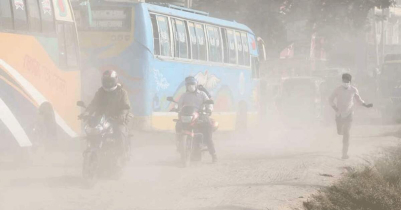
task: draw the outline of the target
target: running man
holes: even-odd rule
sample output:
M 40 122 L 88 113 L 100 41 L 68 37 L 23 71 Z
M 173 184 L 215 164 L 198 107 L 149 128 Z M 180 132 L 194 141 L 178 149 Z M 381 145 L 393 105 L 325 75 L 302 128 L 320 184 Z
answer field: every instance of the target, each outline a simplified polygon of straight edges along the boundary
M 343 136 L 343 140 L 342 159 L 349 159 L 348 153 L 350 134 L 351 125 L 353 120 L 353 113 L 354 101 L 367 108 L 373 107 L 373 104 L 367 104 L 363 101 L 358 92 L 357 88 L 351 85 L 352 77 L 350 74 L 346 73 L 342 75 L 342 85 L 334 90 L 332 94 L 329 99 L 329 103 L 336 112 L 336 116 L 337 132 L 338 134 Z

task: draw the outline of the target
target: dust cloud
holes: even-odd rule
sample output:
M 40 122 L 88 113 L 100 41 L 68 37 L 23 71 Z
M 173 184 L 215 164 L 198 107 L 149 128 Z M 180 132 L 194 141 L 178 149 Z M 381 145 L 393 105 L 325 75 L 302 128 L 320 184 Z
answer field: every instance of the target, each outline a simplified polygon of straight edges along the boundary
M 37 145 L 30 147 L 6 148 L 0 152 L 0 210 L 11 210 L 140 210 L 248 210 L 271 209 L 300 209 L 309 195 L 339 179 L 347 167 L 355 166 L 373 157 L 378 148 L 394 145 L 397 139 L 381 134 L 395 131 L 397 126 L 382 119 L 383 114 L 379 107 L 368 109 L 356 105 L 349 150 L 350 160 L 341 160 L 342 136 L 336 135 L 335 112 L 328 101 L 334 90 L 342 85 L 341 75 L 348 72 L 353 76 L 352 85 L 358 88 L 361 96 L 368 103 L 379 104 L 383 102 L 379 76 L 380 68 L 370 51 L 370 43 L 358 42 L 368 29 L 357 28 L 361 17 L 350 20 L 340 10 L 339 6 L 333 7 L 333 15 L 340 15 L 340 22 L 334 22 L 319 11 L 328 8 L 320 8 L 309 1 L 246 1 L 199 1 L 190 1 L 192 8 L 206 10 L 214 17 L 238 21 L 250 27 L 265 43 L 267 60 L 258 59 L 259 75 L 251 79 L 257 90 L 250 96 L 255 103 L 243 109 L 238 105 L 235 112 L 235 131 L 218 131 L 213 134 L 218 161 L 213 163 L 210 155 L 206 152 L 201 161 L 194 162 L 188 168 L 183 167 L 176 145 L 176 137 L 174 131 L 156 132 L 140 131 L 134 127 L 131 132 L 131 157 L 120 177 L 100 177 L 90 184 L 83 176 L 83 154 L 88 144 L 82 136 L 72 139 L 60 134 L 40 139 Z M 82 82 L 84 102 L 88 103 L 101 85 L 99 69 L 89 68 L 82 71 L 82 77 L 91 79 Z M 392 91 L 390 87 L 384 91 L 388 95 Z M 48 128 L 55 124 L 44 124 Z M 391 80 L 391 75 L 383 80 Z M 387 116 L 394 115 L 395 110 Z M 308 14 L 300 14 L 305 10 Z

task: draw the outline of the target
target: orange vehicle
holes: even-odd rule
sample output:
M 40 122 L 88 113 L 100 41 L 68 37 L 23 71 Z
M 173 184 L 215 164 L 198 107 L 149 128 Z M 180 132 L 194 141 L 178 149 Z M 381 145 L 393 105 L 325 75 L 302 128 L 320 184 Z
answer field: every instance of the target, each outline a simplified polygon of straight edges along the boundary
M 76 26 L 69 0 L 1 0 L 0 5 L 0 61 L 0 150 L 7 149 L 11 147 L 27 147 L 32 146 L 33 126 L 37 118 L 38 108 L 43 104 L 50 105 L 54 111 L 54 119 L 57 125 L 57 132 L 62 136 L 75 137 L 80 129 L 80 124 L 76 118 L 80 110 L 74 105 L 80 98 L 79 50 Z

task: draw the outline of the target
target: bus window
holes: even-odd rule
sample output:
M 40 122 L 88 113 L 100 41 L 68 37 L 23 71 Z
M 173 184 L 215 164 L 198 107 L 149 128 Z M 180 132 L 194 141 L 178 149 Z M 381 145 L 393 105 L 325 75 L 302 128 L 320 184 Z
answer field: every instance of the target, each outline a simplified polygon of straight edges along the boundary
M 229 50 L 229 63 L 234 64 L 238 63 L 237 62 L 237 52 L 235 46 L 235 40 L 234 31 L 232 30 L 227 30 L 227 36 L 228 46 L 227 46 Z
M 229 46 L 228 42 L 226 30 L 227 29 L 221 28 L 222 40 L 222 44 L 224 52 L 224 63 L 229 63 L 229 51 L 228 44 Z
M 6 0 L 1 0 L 0 3 L 0 28 L 3 29 L 13 29 L 13 24 L 11 8 L 10 1 Z
M 173 50 L 173 57 L 178 57 L 179 51 L 179 43 L 177 37 L 178 36 L 177 33 L 175 22 L 175 20 L 173 19 L 171 19 L 171 26 L 172 34 L 172 38 L 173 46 L 172 44 Z
M 243 47 L 241 37 L 240 32 L 235 31 L 237 32 L 235 32 L 236 43 L 238 55 L 238 64 L 240 65 L 244 65 L 243 51 Z
M 187 33 L 185 23 L 181 20 L 176 19 L 172 19 L 173 29 L 175 45 L 175 57 L 184 58 L 189 58 L 188 54 L 187 37 Z
M 159 16 L 157 16 L 158 29 L 160 45 L 160 54 L 163 56 L 171 56 L 170 36 L 170 32 L 169 25 L 167 17 Z
M 196 35 L 199 48 L 199 52 L 198 56 L 199 60 L 207 61 L 207 48 L 205 35 L 204 26 L 201 24 L 195 24 L 196 31 Z
M 214 31 L 212 27 L 208 26 L 207 27 L 208 42 L 209 48 L 209 61 L 215 61 L 216 52 L 215 45 Z
M 14 29 L 16 30 L 20 30 L 25 31 L 28 29 L 28 25 L 25 2 L 24 0 L 12 0 L 12 4 L 14 21 Z
M 207 26 L 208 37 L 209 41 L 209 60 L 213 62 L 222 62 L 222 52 L 220 40 L 220 35 L 219 31 L 217 27 L 209 26 Z
M 69 23 L 65 22 L 67 23 L 61 23 L 57 24 L 57 30 L 59 50 L 59 54 L 60 66 L 63 67 L 77 67 L 78 65 L 78 49 L 76 35 L 76 31 L 73 23 Z
M 39 6 L 37 0 L 27 0 L 28 9 L 28 13 L 29 21 L 30 31 L 35 32 L 39 32 L 41 31 L 40 12 Z
M 216 27 L 217 28 L 214 28 L 215 35 L 216 41 L 217 58 L 217 62 L 222 62 L 222 47 L 221 40 L 220 29 Z
M 55 30 L 54 18 L 51 0 L 39 0 L 40 11 L 41 15 L 42 25 L 42 32 L 54 32 Z
M 78 49 L 76 35 L 76 31 L 74 27 L 74 24 L 70 23 L 65 23 L 64 27 L 65 37 L 66 54 L 67 62 L 68 67 L 77 67 L 78 65 Z
M 160 55 L 160 50 L 159 33 L 158 26 L 157 24 L 156 15 L 151 14 L 151 19 L 153 32 L 154 46 L 154 54 L 156 55 Z
M 189 34 L 189 38 L 191 45 L 191 49 L 192 59 L 197 60 L 199 60 L 199 55 L 198 57 L 199 51 L 199 49 L 197 39 L 195 25 L 193 22 L 188 22 Z
M 248 41 L 247 34 L 243 32 L 241 32 L 242 43 L 243 45 L 244 61 L 244 65 L 249 66 L 250 64 L 250 59 L 249 46 Z
M 66 50 L 65 37 L 65 33 L 64 26 L 61 22 L 60 24 L 57 24 L 57 32 L 58 38 L 59 56 L 59 63 L 61 67 L 66 67 L 67 65 L 67 55 Z

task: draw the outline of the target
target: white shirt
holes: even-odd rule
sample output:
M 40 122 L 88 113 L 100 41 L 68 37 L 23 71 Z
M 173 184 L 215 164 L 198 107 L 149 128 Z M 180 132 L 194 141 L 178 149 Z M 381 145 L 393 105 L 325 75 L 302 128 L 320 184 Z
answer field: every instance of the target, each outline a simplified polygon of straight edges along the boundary
M 336 88 L 330 97 L 329 100 L 330 105 L 333 106 L 337 107 L 338 110 L 336 114 L 344 118 L 348 116 L 353 113 L 354 101 L 355 100 L 361 105 L 365 103 L 361 98 L 358 91 L 354 86 L 351 86 L 348 88 L 341 86 L 337 88 Z

